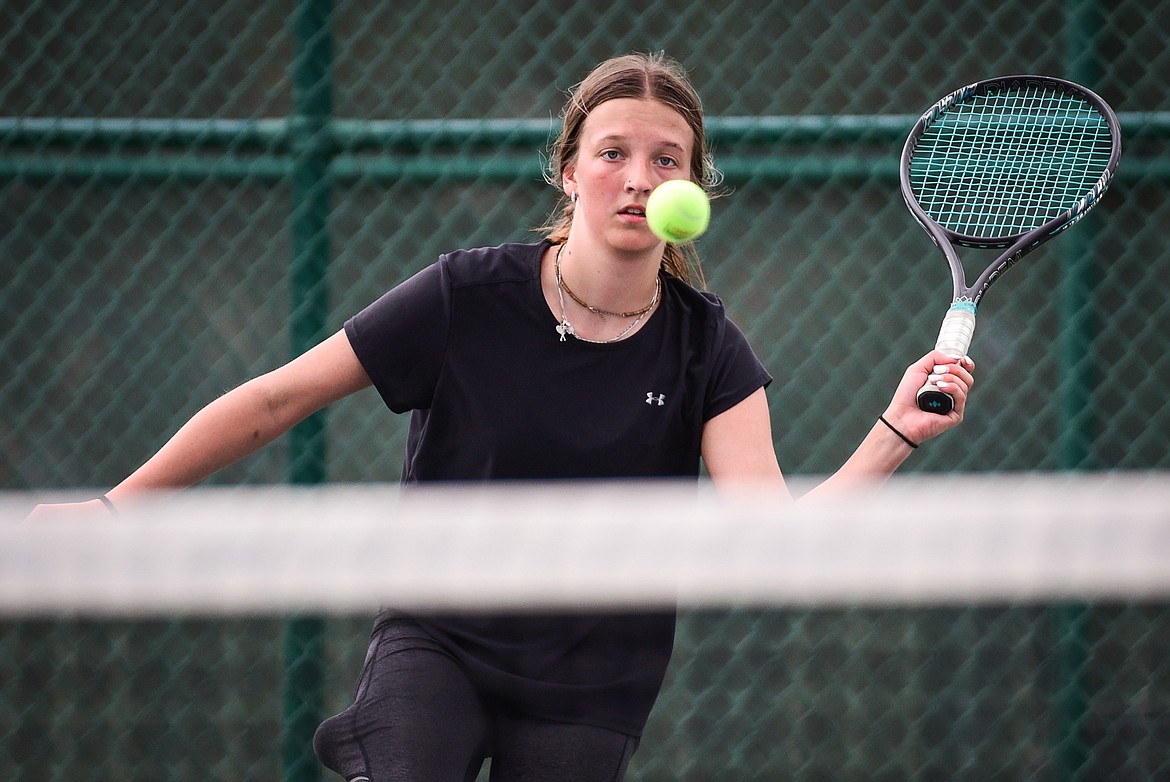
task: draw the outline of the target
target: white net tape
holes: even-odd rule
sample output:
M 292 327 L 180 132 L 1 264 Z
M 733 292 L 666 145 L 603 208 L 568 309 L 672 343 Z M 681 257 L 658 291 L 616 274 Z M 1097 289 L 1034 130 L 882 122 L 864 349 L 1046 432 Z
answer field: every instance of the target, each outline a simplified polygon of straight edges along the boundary
M 1165 474 L 1028 476 L 896 477 L 879 490 L 789 504 L 766 492 L 718 492 L 707 486 L 637 483 L 401 489 L 385 486 L 333 486 L 316 489 L 265 488 L 203 489 L 123 507 L 118 518 L 100 522 L 23 523 L 34 497 L 18 494 L 0 495 L 0 615 L 268 614 L 309 611 L 368 612 L 388 604 L 405 609 L 588 609 L 636 606 L 913 605 L 1166 598 L 1170 593 L 1170 480 Z

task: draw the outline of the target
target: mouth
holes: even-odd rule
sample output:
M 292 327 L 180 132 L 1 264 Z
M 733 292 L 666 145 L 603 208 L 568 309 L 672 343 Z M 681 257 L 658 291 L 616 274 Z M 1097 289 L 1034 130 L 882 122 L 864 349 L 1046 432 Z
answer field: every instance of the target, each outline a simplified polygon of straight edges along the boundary
M 645 209 L 643 206 L 633 205 L 629 205 L 618 210 L 618 214 L 633 217 L 644 219 L 645 217 Z

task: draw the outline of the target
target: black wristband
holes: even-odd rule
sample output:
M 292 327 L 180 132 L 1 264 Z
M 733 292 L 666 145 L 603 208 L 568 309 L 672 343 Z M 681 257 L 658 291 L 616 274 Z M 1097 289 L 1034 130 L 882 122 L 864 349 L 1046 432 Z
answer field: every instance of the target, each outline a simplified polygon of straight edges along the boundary
M 107 496 L 103 494 L 98 498 L 100 502 L 104 505 L 111 515 L 115 516 L 117 515 L 117 511 L 114 505 L 111 501 Z
M 892 425 L 889 421 L 884 418 L 884 415 L 880 415 L 879 420 L 884 424 L 903 441 L 913 449 L 916 449 L 920 446 L 912 441 Z

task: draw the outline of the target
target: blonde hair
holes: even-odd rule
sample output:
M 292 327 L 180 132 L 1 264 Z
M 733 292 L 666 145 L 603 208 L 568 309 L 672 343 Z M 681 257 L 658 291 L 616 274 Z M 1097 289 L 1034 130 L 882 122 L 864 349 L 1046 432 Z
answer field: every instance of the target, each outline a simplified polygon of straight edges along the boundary
M 690 169 L 691 178 L 712 196 L 722 177 L 715 167 L 707 142 L 701 102 L 683 67 L 663 53 L 651 54 L 635 53 L 606 60 L 593 69 L 570 93 L 561 115 L 562 125 L 560 133 L 550 144 L 547 180 L 560 190 L 563 175 L 579 154 L 582 128 L 591 111 L 606 101 L 622 98 L 650 99 L 658 101 L 677 111 L 692 129 L 694 138 Z M 699 256 L 693 244 L 683 245 L 667 244 L 662 264 L 665 271 L 699 288 L 706 286 Z M 567 241 L 574 210 L 574 203 L 562 194 L 561 202 L 543 229 L 547 239 L 555 243 Z

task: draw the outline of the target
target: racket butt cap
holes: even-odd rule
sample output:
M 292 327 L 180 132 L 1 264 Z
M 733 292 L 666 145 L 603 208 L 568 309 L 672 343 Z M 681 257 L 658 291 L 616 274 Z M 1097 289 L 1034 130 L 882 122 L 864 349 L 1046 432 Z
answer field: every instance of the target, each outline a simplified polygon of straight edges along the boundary
M 954 407 L 954 400 L 950 395 L 935 388 L 924 387 L 917 392 L 917 402 L 919 409 L 928 412 L 943 415 L 950 413 Z

